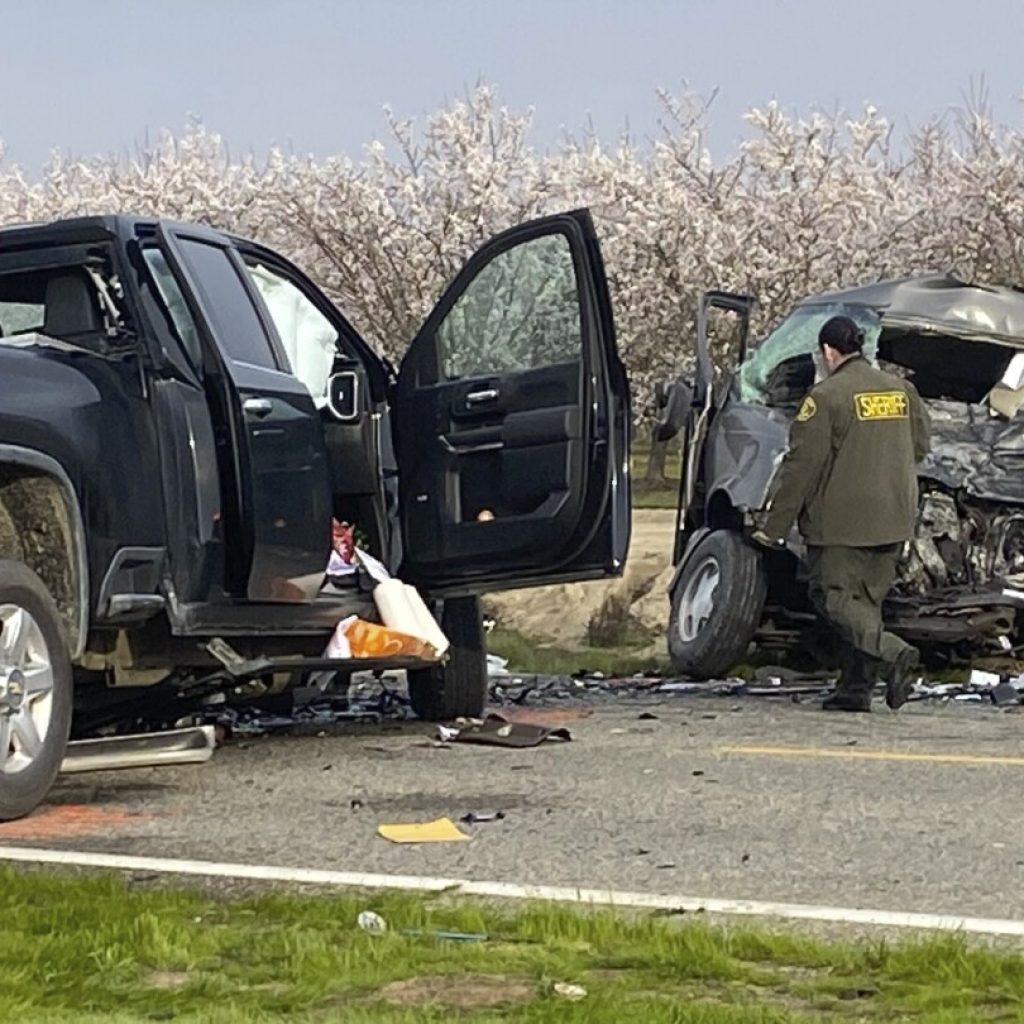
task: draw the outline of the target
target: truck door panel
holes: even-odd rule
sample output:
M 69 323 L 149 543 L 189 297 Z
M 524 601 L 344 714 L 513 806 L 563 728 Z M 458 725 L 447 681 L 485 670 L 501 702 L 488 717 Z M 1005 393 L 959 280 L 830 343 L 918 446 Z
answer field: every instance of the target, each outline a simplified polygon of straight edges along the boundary
M 549 580 L 593 578 L 619 572 L 628 542 L 628 391 L 617 353 L 600 252 L 588 213 L 579 211 L 516 227 L 483 246 L 455 280 L 412 345 L 400 370 L 397 403 L 397 439 L 405 546 L 405 571 L 425 588 L 438 592 L 524 586 Z
M 233 500 L 225 501 L 226 589 L 251 601 L 309 603 L 320 589 L 330 544 L 330 482 L 322 425 L 307 388 L 290 372 L 272 324 L 268 322 L 237 253 L 218 234 L 198 228 L 161 227 L 158 232 L 161 247 L 180 282 L 203 336 L 208 391 L 212 396 L 211 408 L 217 428 L 222 487 Z

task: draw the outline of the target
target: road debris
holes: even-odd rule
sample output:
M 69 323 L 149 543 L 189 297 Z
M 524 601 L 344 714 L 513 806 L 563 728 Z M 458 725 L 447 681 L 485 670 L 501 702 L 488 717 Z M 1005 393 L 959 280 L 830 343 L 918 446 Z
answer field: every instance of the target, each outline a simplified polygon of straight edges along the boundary
M 472 933 L 449 930 L 407 928 L 401 929 L 400 934 L 406 936 L 419 938 L 424 937 L 440 941 L 461 942 L 488 942 L 490 937 L 487 933 Z M 389 927 L 385 919 L 375 912 L 371 911 L 361 911 L 357 918 L 358 928 L 371 935 L 383 935 L 388 933 Z
M 723 697 L 797 701 L 819 699 L 834 690 L 835 680 L 828 672 L 805 672 L 778 665 L 768 665 L 755 668 L 752 680 L 730 679 L 714 682 L 653 678 L 647 673 L 621 678 L 596 675 L 560 676 L 519 674 L 513 671 L 491 681 L 491 701 L 503 706 L 501 714 L 523 721 L 530 715 L 556 715 L 582 717 L 603 703 L 621 706 L 624 702 L 647 706 L 636 717 L 648 720 L 676 703 L 694 706 L 689 702 L 719 699 Z M 1020 662 L 1009 657 L 983 660 L 982 667 L 963 669 L 963 677 L 956 681 L 929 682 L 924 676 L 914 684 L 912 700 L 951 701 L 1007 709 L 1024 703 L 1024 673 L 1020 672 Z M 728 710 L 741 711 L 741 705 L 733 703 Z M 1017 698 L 1011 696 L 1008 687 L 1013 687 Z M 707 713 L 700 717 L 710 719 L 716 716 Z M 627 731 L 612 730 L 613 735 Z
M 396 844 L 435 843 L 444 842 L 462 842 L 470 840 L 470 836 L 460 830 L 450 818 L 442 817 L 430 822 L 385 824 L 379 825 L 377 829 L 378 835 Z
M 357 921 L 358 927 L 369 934 L 376 935 L 384 934 L 389 930 L 386 921 L 379 915 L 372 911 L 363 911 L 358 914 Z
M 386 720 L 404 720 L 413 718 L 409 700 L 398 677 L 357 674 L 345 689 L 322 689 L 316 686 L 294 688 L 290 691 L 254 701 L 235 705 L 220 701 L 209 705 L 193 716 L 196 721 L 221 727 L 229 736 L 240 737 L 286 732 L 303 733 L 321 731 L 325 726 L 362 723 L 376 724 Z
M 123 736 L 110 736 L 69 742 L 60 773 L 67 774 L 95 771 L 201 763 L 209 761 L 215 749 L 215 729 L 211 724 L 197 727 Z
M 991 688 L 997 686 L 1002 681 L 999 673 L 980 670 L 975 669 L 970 672 L 969 683 L 972 687 L 985 688 Z
M 486 661 L 488 672 L 491 677 L 505 675 L 509 674 L 508 665 L 508 660 L 497 655 L 488 653 Z
M 584 987 L 579 985 L 561 982 L 553 984 L 553 990 L 555 994 L 564 999 L 571 1001 L 578 1001 L 587 997 L 588 993 Z
M 426 937 L 440 941 L 473 943 L 480 943 L 489 941 L 490 937 L 487 933 L 470 933 L 446 930 L 403 929 L 401 934 L 413 937 Z
M 479 723 L 472 723 L 460 729 L 451 742 L 470 743 L 520 749 L 528 747 L 535 747 L 547 741 L 564 742 L 570 741 L 572 737 L 568 729 L 563 727 L 550 727 L 522 722 L 511 722 L 499 714 L 492 714 Z
M 1021 703 L 1021 695 L 1011 683 L 1007 682 L 1000 682 L 992 687 L 991 694 L 992 702 L 998 706 L 1006 706 Z
M 458 820 L 462 823 L 469 824 L 488 823 L 496 821 L 503 820 L 506 816 L 503 811 L 484 812 L 473 812 L 471 811 L 461 816 Z

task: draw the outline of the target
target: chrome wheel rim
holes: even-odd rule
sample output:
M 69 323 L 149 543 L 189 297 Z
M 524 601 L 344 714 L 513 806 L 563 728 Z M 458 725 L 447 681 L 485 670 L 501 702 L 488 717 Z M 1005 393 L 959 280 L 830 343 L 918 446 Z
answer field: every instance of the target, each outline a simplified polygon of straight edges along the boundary
M 696 568 L 689 576 L 680 599 L 678 622 L 678 631 L 682 642 L 690 642 L 696 639 L 705 627 L 714 609 L 714 596 L 721 579 L 721 569 L 715 556 L 708 556 L 700 562 Z
M 54 677 L 52 661 L 44 635 L 36 619 L 23 607 L 13 604 L 0 604 L 0 775 L 12 775 L 25 770 L 37 760 L 44 748 L 52 719 Z

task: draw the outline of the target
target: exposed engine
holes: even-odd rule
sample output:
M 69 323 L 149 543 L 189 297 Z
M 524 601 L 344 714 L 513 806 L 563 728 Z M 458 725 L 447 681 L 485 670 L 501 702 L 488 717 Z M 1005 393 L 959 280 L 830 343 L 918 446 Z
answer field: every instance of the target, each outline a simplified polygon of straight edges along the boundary
M 897 592 L 904 595 L 929 595 L 949 587 L 979 587 L 994 583 L 1024 590 L 1024 510 L 999 506 L 987 508 L 981 503 L 935 488 L 922 490 L 917 531 L 900 566 Z

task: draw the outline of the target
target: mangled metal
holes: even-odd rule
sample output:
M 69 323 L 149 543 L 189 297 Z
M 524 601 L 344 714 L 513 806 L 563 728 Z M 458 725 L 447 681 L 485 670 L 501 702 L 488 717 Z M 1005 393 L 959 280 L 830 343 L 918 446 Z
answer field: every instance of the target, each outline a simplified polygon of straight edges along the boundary
M 759 345 L 750 347 L 722 388 L 702 376 L 700 359 L 693 394 L 705 396 L 700 433 L 688 427 L 684 486 L 672 594 L 685 573 L 687 557 L 709 530 L 736 530 L 764 505 L 787 439 L 788 424 L 806 393 L 821 376 L 816 338 L 823 324 L 837 313 L 853 318 L 864 333 L 864 356 L 913 384 L 928 407 L 932 423 L 932 451 L 919 468 L 921 502 L 918 532 L 908 546 L 886 615 L 893 628 L 916 643 L 948 646 L 950 656 L 1013 650 L 1024 642 L 1017 620 L 1024 601 L 1024 294 L 1013 288 L 971 285 L 945 275 L 887 281 L 804 299 Z M 757 635 L 761 642 L 793 642 L 807 629 L 809 610 L 791 585 L 774 577 L 795 565 L 774 559 L 769 569 L 769 598 Z M 698 352 L 708 348 L 698 322 Z M 802 550 L 794 537 L 789 549 L 798 556 Z

